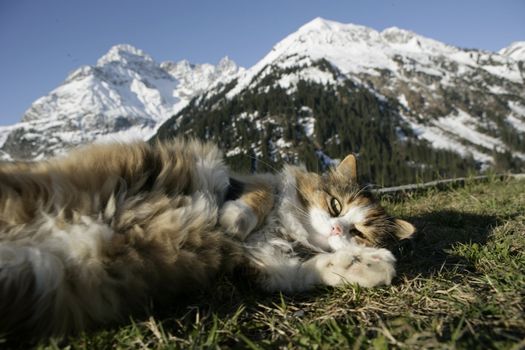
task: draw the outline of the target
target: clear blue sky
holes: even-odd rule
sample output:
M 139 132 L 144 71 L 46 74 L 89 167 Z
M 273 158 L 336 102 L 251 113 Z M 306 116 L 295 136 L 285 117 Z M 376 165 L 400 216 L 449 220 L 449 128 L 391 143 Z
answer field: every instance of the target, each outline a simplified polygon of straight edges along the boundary
M 249 67 L 261 58 L 279 41 L 305 23 L 318 16 L 340 22 L 360 24 L 379 30 L 392 26 L 408 29 L 425 36 L 458 46 L 496 51 L 515 41 L 525 40 L 525 0 L 444 0 L 440 1 L 412 0 L 403 1 L 355 0 L 231 0 L 189 0 L 183 1 L 133 0 L 0 0 L 0 125 L 12 124 L 20 120 L 24 112 L 34 100 L 46 94 L 61 83 L 70 71 L 82 65 L 91 65 L 114 44 L 129 43 L 145 51 L 158 61 L 187 59 L 195 63 L 217 63 L 220 58 L 227 55 L 242 66 Z

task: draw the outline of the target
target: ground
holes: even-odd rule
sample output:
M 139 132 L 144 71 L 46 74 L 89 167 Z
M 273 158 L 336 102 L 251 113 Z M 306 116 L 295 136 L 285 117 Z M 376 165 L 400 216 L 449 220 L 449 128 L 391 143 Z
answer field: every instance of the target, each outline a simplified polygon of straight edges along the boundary
M 384 205 L 394 214 L 414 223 L 420 231 L 415 239 L 399 248 L 398 275 L 391 286 L 372 289 L 364 289 L 350 285 L 339 288 L 320 288 L 312 293 L 288 296 L 278 294 L 266 295 L 245 282 L 235 283 L 224 278 L 212 291 L 193 298 L 181 305 L 154 312 L 152 316 L 131 320 L 127 325 L 71 338 L 64 342 L 42 344 L 40 348 L 121 349 L 189 349 L 212 348 L 290 349 L 388 349 L 392 348 L 427 349 L 516 349 L 525 348 L 525 181 L 492 179 L 487 182 L 467 183 L 464 187 L 428 191 L 395 199 L 383 198 Z

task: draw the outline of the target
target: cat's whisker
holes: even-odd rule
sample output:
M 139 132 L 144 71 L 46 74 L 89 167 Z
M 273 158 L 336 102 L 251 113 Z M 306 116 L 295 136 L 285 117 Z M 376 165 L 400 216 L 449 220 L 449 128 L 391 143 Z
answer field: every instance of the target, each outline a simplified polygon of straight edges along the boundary
M 371 184 L 367 184 L 367 185 L 362 186 L 355 194 L 356 197 L 360 196 L 363 192 L 367 190 L 371 187 L 373 186 Z

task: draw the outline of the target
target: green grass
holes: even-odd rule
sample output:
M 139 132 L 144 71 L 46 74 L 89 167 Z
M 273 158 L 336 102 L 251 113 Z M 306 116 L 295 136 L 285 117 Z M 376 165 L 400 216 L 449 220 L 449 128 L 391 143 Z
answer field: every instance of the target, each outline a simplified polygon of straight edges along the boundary
M 400 201 L 384 201 L 385 206 L 394 214 L 414 223 L 420 231 L 415 239 L 399 247 L 398 275 L 392 286 L 373 289 L 364 289 L 349 285 L 338 289 L 320 288 L 312 293 L 291 296 L 263 294 L 247 282 L 235 283 L 223 278 L 215 289 L 155 312 L 150 316 L 134 320 L 123 326 L 74 337 L 63 342 L 40 345 L 43 349 L 65 348 L 96 349 L 199 349 L 203 348 L 294 349 L 388 349 L 392 348 L 427 349 L 525 349 L 525 181 L 505 181 L 493 180 L 485 183 L 471 183 L 462 188 L 442 191 L 433 190 L 409 196 Z

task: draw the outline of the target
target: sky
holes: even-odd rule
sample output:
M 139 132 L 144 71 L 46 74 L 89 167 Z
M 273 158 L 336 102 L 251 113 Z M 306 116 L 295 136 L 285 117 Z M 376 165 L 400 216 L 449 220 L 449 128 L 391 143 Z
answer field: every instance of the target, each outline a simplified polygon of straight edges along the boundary
M 515 41 L 525 41 L 525 0 L 444 0 L 438 1 L 407 0 L 403 1 L 367 0 L 184 0 L 0 0 L 0 126 L 19 122 L 25 111 L 38 98 L 47 94 L 64 80 L 70 72 L 82 65 L 92 65 L 115 44 L 127 43 L 143 50 L 159 62 L 186 59 L 194 63 L 217 63 L 223 56 L 228 56 L 241 66 L 250 67 L 267 54 L 275 44 L 307 22 L 318 17 L 345 23 L 364 25 L 379 30 L 395 26 L 459 47 L 497 51 Z

